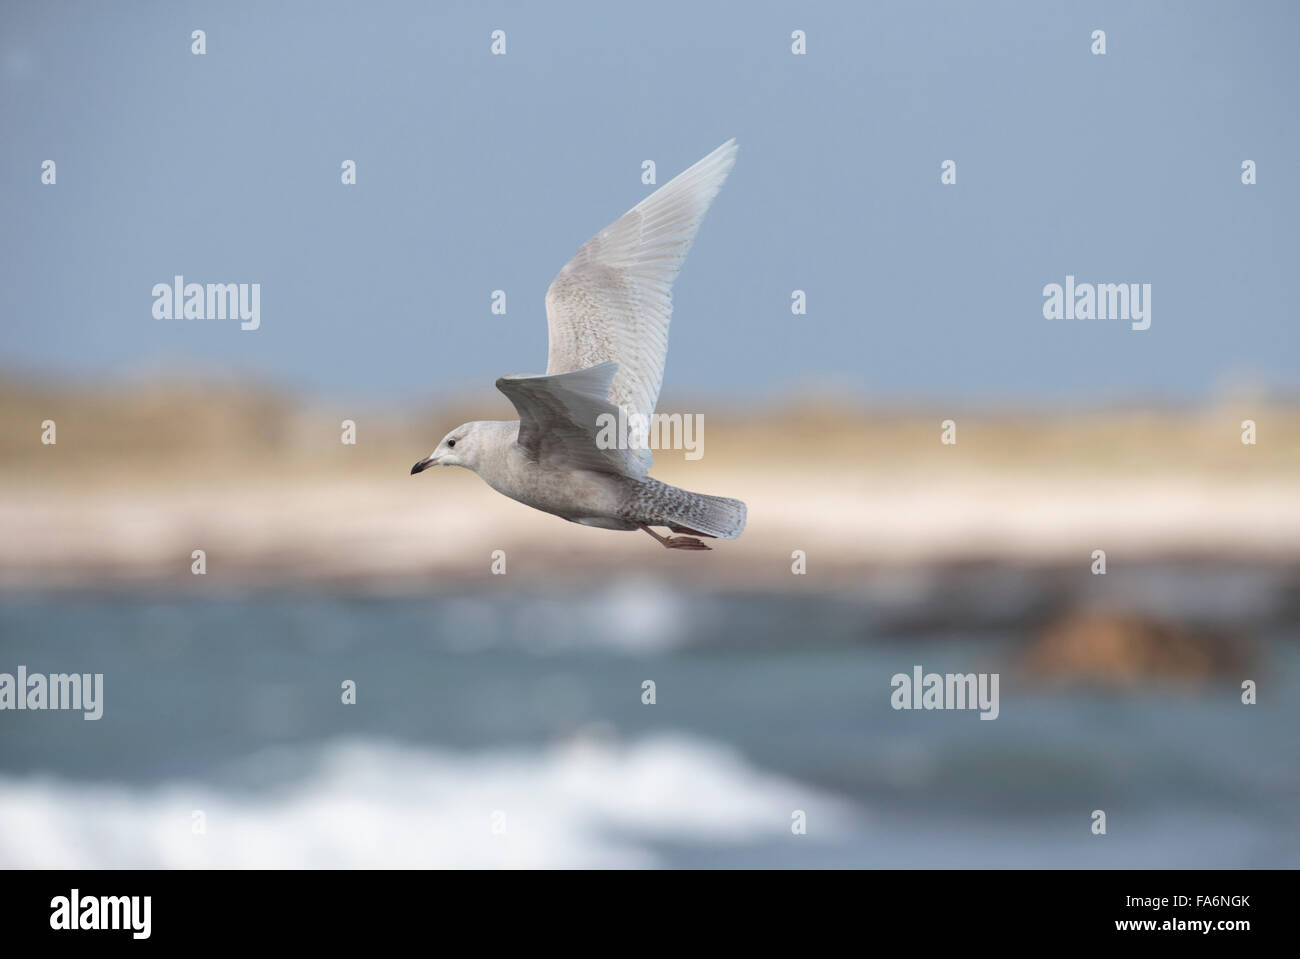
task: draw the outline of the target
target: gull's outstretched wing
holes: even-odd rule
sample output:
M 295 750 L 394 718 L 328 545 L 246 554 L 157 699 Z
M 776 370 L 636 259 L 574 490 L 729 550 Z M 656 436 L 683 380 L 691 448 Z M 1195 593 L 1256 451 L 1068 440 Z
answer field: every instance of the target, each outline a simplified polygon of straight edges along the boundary
M 519 414 L 520 424 L 517 443 L 531 457 L 542 464 L 564 469 L 585 469 L 608 473 L 644 476 L 650 459 L 641 450 L 619 449 L 617 421 L 620 409 L 608 400 L 610 385 L 619 370 L 616 363 L 606 362 L 578 371 L 542 376 L 503 376 L 495 384 L 510 400 Z M 601 449 L 598 440 L 612 439 L 614 448 Z M 615 424 L 611 429 L 603 427 L 608 421 Z M 613 420 L 601 420 L 603 414 Z
M 556 277 L 545 296 L 549 334 L 548 375 L 579 370 L 611 360 L 619 365 L 608 392 L 610 400 L 632 413 L 649 416 L 654 410 L 662 382 L 672 308 L 671 288 L 705 214 L 733 166 L 737 149 L 733 138 L 656 191 L 582 246 Z

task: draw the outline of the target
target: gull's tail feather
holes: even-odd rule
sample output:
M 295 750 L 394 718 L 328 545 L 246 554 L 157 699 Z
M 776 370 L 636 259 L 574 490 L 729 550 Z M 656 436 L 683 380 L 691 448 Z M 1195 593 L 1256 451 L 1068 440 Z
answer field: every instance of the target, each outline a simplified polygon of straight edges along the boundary
M 737 499 L 693 493 L 683 491 L 689 497 L 684 508 L 669 517 L 669 527 L 676 532 L 691 533 L 725 539 L 736 539 L 746 526 L 747 508 L 744 502 Z
M 745 527 L 747 512 L 745 503 L 736 499 L 695 493 L 651 479 L 637 481 L 623 507 L 624 518 L 651 526 L 666 526 L 674 531 L 724 539 L 733 539 L 739 536 Z

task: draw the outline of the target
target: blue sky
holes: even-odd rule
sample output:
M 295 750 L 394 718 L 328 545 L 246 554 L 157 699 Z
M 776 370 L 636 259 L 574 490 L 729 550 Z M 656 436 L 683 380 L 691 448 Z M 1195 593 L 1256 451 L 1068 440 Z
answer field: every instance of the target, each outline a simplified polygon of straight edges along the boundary
M 1133 398 L 1208 399 L 1232 383 L 1295 391 L 1300 368 L 1293 271 L 1299 258 L 1297 5 L 1282 3 L 820 3 L 816 4 L 56 3 L 0 6 L 0 287 L 3 293 L 1 370 L 90 379 L 198 369 L 244 374 L 318 394 L 407 399 L 447 390 L 490 390 L 498 374 L 543 372 L 546 352 L 544 289 L 576 248 L 653 189 L 641 183 L 641 161 L 655 160 L 660 184 L 733 135 L 742 151 L 679 279 L 664 392 L 763 398 L 812 385 L 890 401 L 1003 400 L 1025 404 Z M 260 282 L 262 327 L 252 334 L 225 320 L 155 321 L 150 289 L 178 273 L 195 282 Z M 1045 321 L 1042 288 L 1070 274 L 1083 281 L 1151 283 L 1152 328 L 1133 333 L 1123 321 Z M 790 314 L 791 290 L 807 291 L 808 315 Z M 489 54 L 492 30 L 507 31 L 507 56 Z M 807 56 L 790 54 L 791 30 L 807 31 Z M 940 185 L 940 162 L 957 161 L 958 184 Z M 340 185 L 340 163 L 356 160 L 358 185 Z M 490 313 L 492 290 L 507 290 L 507 316 Z M 190 54 L 191 30 L 206 30 L 207 55 Z M 1108 55 L 1090 54 L 1092 30 L 1106 30 Z M 1242 160 L 1257 162 L 1258 185 L 1241 185 Z M 44 159 L 57 161 L 57 186 L 39 182 Z

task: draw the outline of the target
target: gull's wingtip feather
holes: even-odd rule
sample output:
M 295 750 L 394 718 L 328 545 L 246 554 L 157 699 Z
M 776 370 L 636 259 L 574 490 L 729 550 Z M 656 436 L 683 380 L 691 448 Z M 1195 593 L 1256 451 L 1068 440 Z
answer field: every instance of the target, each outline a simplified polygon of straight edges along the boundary
M 729 173 L 738 152 L 739 148 L 736 138 L 732 137 L 723 143 L 699 162 L 696 166 L 713 165 L 725 168 L 723 175 Z

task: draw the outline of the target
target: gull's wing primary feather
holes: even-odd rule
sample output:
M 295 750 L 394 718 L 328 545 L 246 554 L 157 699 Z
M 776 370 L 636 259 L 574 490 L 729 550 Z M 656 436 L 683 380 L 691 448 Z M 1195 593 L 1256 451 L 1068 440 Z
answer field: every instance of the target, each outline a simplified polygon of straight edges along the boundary
M 549 334 L 548 375 L 579 370 L 611 360 L 619 364 L 608 393 L 610 400 L 629 411 L 649 417 L 655 407 L 662 382 L 672 308 L 671 288 L 707 210 L 733 166 L 737 149 L 733 138 L 643 200 L 623 216 L 583 245 L 556 277 L 545 296 Z
M 592 470 L 623 475 L 644 475 L 646 469 L 641 458 L 642 451 L 616 448 L 600 449 L 596 443 L 602 427 L 599 417 L 606 413 L 617 420 L 619 409 L 608 400 L 611 382 L 617 374 L 618 364 L 606 362 L 582 370 L 543 376 L 503 376 L 495 384 L 510 400 L 519 414 L 520 422 L 517 444 L 536 461 L 558 468 Z M 617 439 L 619 432 L 614 430 L 611 437 Z

